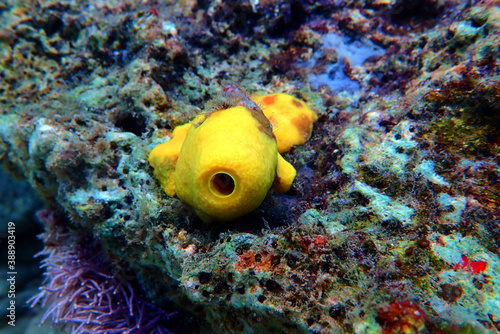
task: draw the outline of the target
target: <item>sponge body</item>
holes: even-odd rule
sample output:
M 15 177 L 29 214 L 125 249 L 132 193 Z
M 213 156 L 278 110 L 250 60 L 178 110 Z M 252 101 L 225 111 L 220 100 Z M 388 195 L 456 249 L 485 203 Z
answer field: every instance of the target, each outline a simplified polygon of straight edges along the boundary
M 209 222 L 213 220 L 228 221 L 233 220 L 255 209 L 261 204 L 276 178 L 276 170 L 278 159 L 277 144 L 268 124 L 261 124 L 252 116 L 252 112 L 246 107 L 235 107 L 212 113 L 200 126 L 191 128 L 188 132 L 178 158 L 175 172 L 175 187 L 177 195 L 182 201 L 193 207 L 202 220 Z M 268 130 L 263 129 L 267 126 Z
M 252 95 L 250 98 L 262 108 L 264 115 L 268 118 L 272 125 L 273 131 L 276 137 L 279 152 L 282 153 L 289 151 L 294 146 L 304 144 L 310 137 L 312 132 L 313 124 L 318 119 L 316 114 L 303 102 L 290 95 L 282 93 L 276 93 L 267 95 Z
M 189 123 L 175 128 L 171 140 L 157 146 L 150 153 L 149 160 L 162 187 L 169 196 L 177 196 L 184 202 L 194 208 L 199 217 L 205 222 L 222 221 L 232 221 L 256 209 L 262 202 L 271 188 L 283 194 L 290 189 L 296 174 L 296 169 L 279 154 L 288 150 L 293 146 L 304 143 L 311 136 L 312 124 L 318 117 L 302 102 L 286 94 L 272 94 L 267 96 L 252 97 L 254 103 L 246 97 L 239 105 L 202 114 Z M 259 103 L 267 113 L 263 112 L 258 106 Z

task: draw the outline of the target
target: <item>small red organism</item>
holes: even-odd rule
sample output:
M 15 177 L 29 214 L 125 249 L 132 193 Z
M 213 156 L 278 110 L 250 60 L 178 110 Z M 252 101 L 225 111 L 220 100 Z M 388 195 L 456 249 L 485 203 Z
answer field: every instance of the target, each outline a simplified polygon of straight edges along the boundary
M 158 12 L 155 8 L 151 7 L 153 8 L 149 8 L 151 9 L 149 10 L 151 14 L 157 17 L 159 16 Z
M 463 270 L 475 273 L 480 273 L 485 271 L 487 267 L 487 262 L 485 261 L 474 261 L 470 260 L 467 256 L 463 255 L 462 256 L 462 262 L 458 264 L 455 265 L 453 269 L 456 270 Z
M 242 254 L 238 257 L 238 261 L 235 265 L 235 269 L 241 272 L 248 269 L 252 268 L 256 270 L 268 270 L 272 265 L 271 261 L 273 257 L 272 255 L 265 252 L 260 253 L 256 253 L 252 251 L 247 252 Z
M 328 240 L 328 238 L 324 236 L 318 235 L 314 238 L 314 243 L 317 248 L 321 248 L 325 246 L 327 244 Z
M 243 270 L 255 267 L 256 263 L 255 262 L 255 254 L 253 251 L 249 251 L 240 255 L 238 258 L 238 262 L 235 265 L 235 269 L 239 271 L 243 271 Z
M 382 333 L 386 334 L 397 333 L 415 333 L 426 332 L 427 325 L 430 325 L 430 321 L 428 317 L 420 308 L 416 303 L 410 300 L 406 300 L 398 302 L 394 302 L 380 309 L 376 318 L 377 321 L 382 328 Z
M 303 247 L 304 251 L 308 251 L 309 248 L 312 242 L 312 240 L 311 239 L 307 237 L 302 237 L 301 235 L 298 240 L 300 245 Z

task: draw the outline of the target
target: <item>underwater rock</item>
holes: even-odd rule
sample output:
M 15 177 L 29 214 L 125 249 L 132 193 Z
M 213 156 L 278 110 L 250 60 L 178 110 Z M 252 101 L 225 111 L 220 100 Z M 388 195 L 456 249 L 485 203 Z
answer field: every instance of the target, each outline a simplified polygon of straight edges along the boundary
M 197 333 L 241 333 L 430 332 L 493 333 L 500 330 L 499 294 L 500 186 L 499 66 L 500 11 L 497 2 L 348 0 L 300 1 L 168 1 L 164 3 L 102 0 L 21 2 L 9 0 L 0 5 L 0 159 L 10 173 L 26 180 L 58 217 L 56 225 L 68 233 L 63 249 L 76 253 L 90 245 L 100 245 L 99 255 L 80 261 L 111 277 L 110 283 L 125 272 L 141 306 L 148 302 L 170 314 L 174 312 Z M 230 224 L 205 224 L 190 207 L 164 193 L 148 160 L 151 151 L 204 111 L 211 117 L 234 106 L 220 93 L 226 87 L 239 87 L 249 94 L 292 96 L 309 107 L 318 117 L 302 114 L 308 121 L 284 134 L 296 139 L 282 157 L 296 170 L 290 189 L 283 195 L 274 190 L 249 212 Z M 99 285 L 85 284 L 85 294 L 96 296 L 105 279 L 87 275 Z M 136 320 L 137 309 L 121 306 L 126 318 Z M 172 315 L 169 331 L 183 333 Z M 323 83 L 316 80 L 330 71 L 340 82 L 327 78 Z M 257 104 L 246 98 L 237 111 Z M 74 300 L 86 299 L 76 288 Z M 78 272 L 78 262 L 71 262 L 71 270 Z M 44 311 L 32 308 L 34 319 Z M 45 240 L 47 250 L 55 246 Z

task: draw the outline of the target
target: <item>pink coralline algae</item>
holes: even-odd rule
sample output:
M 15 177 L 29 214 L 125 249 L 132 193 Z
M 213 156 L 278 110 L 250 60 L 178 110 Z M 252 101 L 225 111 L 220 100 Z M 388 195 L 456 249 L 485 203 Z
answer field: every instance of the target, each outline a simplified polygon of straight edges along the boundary
M 455 265 L 454 268 L 456 270 L 463 270 L 468 271 L 474 273 L 481 273 L 485 271 L 487 267 L 488 263 L 485 261 L 478 261 L 470 260 L 467 256 L 463 255 L 462 254 L 462 259 L 461 263 Z

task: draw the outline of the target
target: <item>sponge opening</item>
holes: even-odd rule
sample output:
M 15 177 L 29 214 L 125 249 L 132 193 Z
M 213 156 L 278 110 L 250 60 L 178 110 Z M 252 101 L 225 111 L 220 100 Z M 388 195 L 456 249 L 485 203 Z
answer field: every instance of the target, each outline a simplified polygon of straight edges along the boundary
M 226 173 L 221 172 L 213 175 L 210 181 L 210 189 L 213 194 L 220 197 L 225 197 L 230 196 L 234 192 L 235 188 L 235 182 L 234 178 L 230 175 Z

